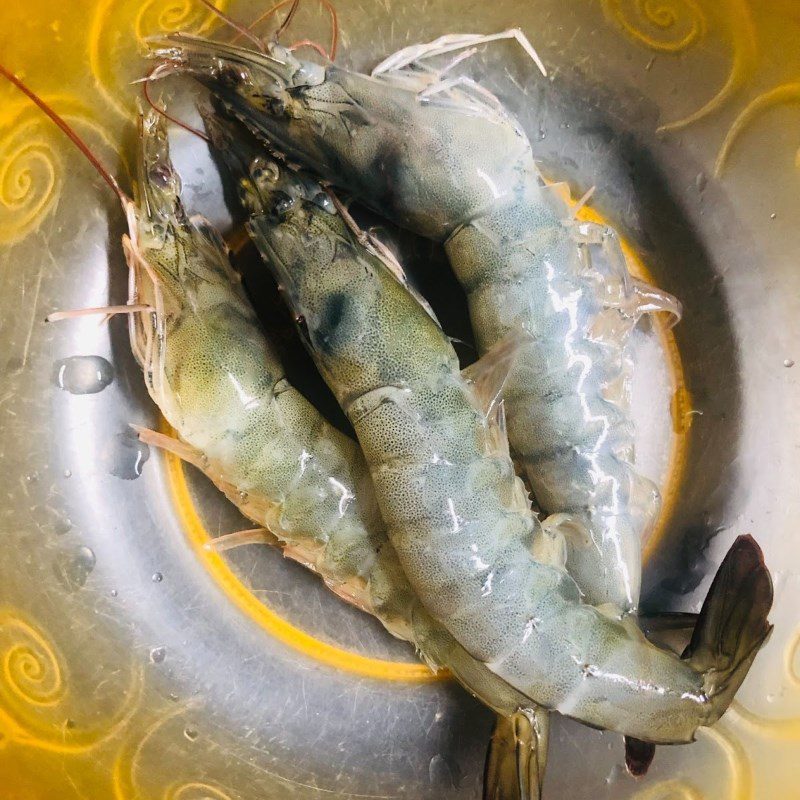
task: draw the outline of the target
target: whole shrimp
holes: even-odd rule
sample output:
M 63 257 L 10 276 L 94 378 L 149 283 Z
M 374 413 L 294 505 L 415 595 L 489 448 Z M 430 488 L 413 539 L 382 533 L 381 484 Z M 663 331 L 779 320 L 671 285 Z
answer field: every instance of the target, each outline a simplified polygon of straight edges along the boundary
M 757 545 L 750 537 L 740 537 L 729 552 L 713 584 L 684 660 L 649 644 L 631 618 L 617 619 L 582 601 L 578 586 L 564 569 L 533 557 L 543 533 L 513 466 L 502 429 L 488 418 L 473 385 L 461 373 L 449 339 L 385 261 L 363 246 L 341 216 L 316 201 L 322 187 L 302 179 L 288 185 L 283 172 L 267 168 L 254 180 L 260 212 L 250 218 L 249 231 L 286 295 L 320 371 L 352 423 L 366 457 L 388 533 L 412 587 L 428 610 L 478 662 L 539 704 L 598 727 L 611 729 L 652 742 L 688 742 L 700 725 L 712 725 L 727 707 L 770 629 L 766 619 L 772 597 L 771 582 Z
M 140 116 L 137 197 L 130 199 L 65 122 L 1 65 L 0 72 L 36 102 L 83 151 L 118 195 L 130 227 L 123 243 L 130 271 L 130 292 L 128 310 L 131 349 L 142 369 L 150 395 L 179 438 L 137 427 L 141 440 L 174 453 L 203 471 L 248 518 L 265 527 L 287 555 L 317 572 L 339 597 L 377 617 L 393 635 L 411 642 L 432 668 L 447 666 L 464 687 L 499 715 L 498 730 L 507 734 L 507 740 L 494 739 L 493 758 L 511 760 L 512 770 L 489 779 L 524 786 L 530 798 L 539 797 L 547 740 L 546 720 L 531 701 L 473 658 L 422 607 L 402 571 L 378 511 L 368 469 L 357 443 L 326 422 L 314 406 L 288 382 L 278 353 L 264 335 L 230 262 L 224 242 L 205 219 L 187 216 L 180 199 L 180 179 L 171 162 L 164 119 L 153 111 Z M 315 202 L 326 208 L 330 199 L 317 187 Z M 265 541 L 253 531 L 238 540 Z M 518 753 L 520 741 L 529 740 L 527 751 Z
M 487 768 L 487 798 L 501 797 L 492 791 L 508 792 L 510 782 L 525 786 L 522 798 L 538 797 L 543 778 L 549 728 L 547 715 L 528 698 L 514 691 L 483 665 L 469 657 L 443 628 L 434 622 L 418 603 L 399 564 L 396 553 L 386 537 L 385 525 L 372 523 L 379 549 L 362 591 L 348 584 L 345 595 L 361 607 L 379 617 L 391 632 L 414 643 L 430 664 L 448 664 L 463 685 L 497 713 L 499 717 Z M 285 167 L 272 157 L 243 130 L 206 110 L 201 109 L 208 134 L 233 176 L 243 205 L 250 215 L 249 230 L 255 230 L 261 216 L 270 213 L 272 196 L 281 196 L 286 203 L 299 196 L 310 197 L 322 209 L 332 210 L 335 206 L 319 184 Z M 375 502 L 366 464 L 360 452 L 348 459 L 360 474 L 352 503 Z M 563 546 L 554 531 L 537 551 L 540 559 L 563 564 Z M 488 384 L 484 390 L 488 414 L 494 399 L 495 369 L 484 377 L 475 368 L 469 372 L 477 385 Z M 266 183 L 270 191 L 264 196 L 261 189 Z M 332 430 L 339 439 L 346 439 L 338 431 Z M 258 246 L 262 242 L 256 235 L 255 241 Z
M 664 309 L 680 317 L 676 300 L 630 277 L 613 229 L 577 221 L 558 190 L 545 184 L 535 164 L 529 141 L 517 122 L 488 91 L 464 75 L 452 75 L 453 62 L 438 71 L 426 66 L 426 59 L 513 34 L 536 56 L 519 30 L 492 36 L 452 35 L 396 52 L 375 68 L 370 76 L 302 60 L 273 42 L 265 54 L 179 34 L 153 41 L 154 55 L 166 61 L 163 71 L 188 71 L 209 87 L 234 113 L 280 152 L 347 190 L 386 217 L 424 236 L 443 242 L 452 266 L 467 295 L 472 325 L 480 353 L 484 355 L 505 338 L 527 331 L 504 390 L 509 442 L 543 511 L 571 515 L 564 529 L 569 548 L 567 566 L 590 603 L 610 603 L 625 614 L 637 609 L 641 578 L 641 541 L 660 504 L 656 487 L 633 468 L 633 428 L 627 406 L 625 340 L 641 314 Z

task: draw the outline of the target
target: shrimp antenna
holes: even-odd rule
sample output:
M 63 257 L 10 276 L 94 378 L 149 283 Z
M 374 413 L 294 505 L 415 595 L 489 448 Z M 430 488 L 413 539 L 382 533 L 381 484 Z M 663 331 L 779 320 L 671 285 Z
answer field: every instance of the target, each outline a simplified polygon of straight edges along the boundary
M 276 31 L 275 34 L 277 40 L 283 32 L 288 26 L 293 18 L 299 6 L 300 0 L 292 0 L 292 4 L 285 18 Z
M 328 10 L 331 20 L 331 45 L 328 53 L 323 52 L 323 56 L 333 61 L 335 57 L 339 38 L 338 16 L 333 3 L 329 0 L 320 0 L 321 4 Z M 246 27 L 249 31 L 275 13 L 281 8 L 290 3 L 296 3 L 296 0 L 280 0 L 259 16 L 251 23 Z M 303 40 L 292 45 L 293 48 L 302 44 L 311 46 L 319 52 L 319 46 L 311 43 L 307 40 Z M 287 15 L 287 18 L 278 30 L 276 35 L 280 34 L 289 22 L 291 16 Z M 239 38 L 239 34 L 231 40 L 234 42 Z M 290 11 L 290 15 L 294 12 Z
M 115 193 L 125 207 L 131 200 L 121 188 L 117 181 L 92 152 L 88 146 L 72 128 L 43 100 L 0 63 L 0 74 L 12 83 L 47 115 L 68 137 L 95 168 L 100 175 Z
M 295 42 L 287 48 L 288 51 L 293 52 L 302 47 L 310 47 L 316 51 L 321 56 L 326 59 L 330 60 L 330 57 L 327 51 L 319 44 L 309 39 L 303 39 Z
M 207 135 L 201 131 L 171 115 L 163 108 L 152 100 L 149 89 L 152 73 L 159 67 L 156 65 L 143 82 L 143 94 L 149 106 L 159 114 L 176 125 L 202 139 L 209 144 L 211 140 Z
M 239 23 L 220 9 L 215 6 L 210 0 L 198 0 L 205 6 L 239 34 L 246 37 L 257 46 L 260 52 L 265 52 L 264 43 L 247 28 Z

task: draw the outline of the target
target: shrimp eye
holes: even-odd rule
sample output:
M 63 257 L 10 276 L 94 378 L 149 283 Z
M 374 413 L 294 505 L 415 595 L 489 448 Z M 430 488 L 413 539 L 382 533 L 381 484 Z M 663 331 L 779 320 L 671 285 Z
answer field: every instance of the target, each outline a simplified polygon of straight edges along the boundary
M 218 74 L 221 81 L 231 86 L 236 86 L 244 84 L 248 82 L 250 78 L 249 72 L 245 69 L 227 63 L 220 66 Z
M 270 95 L 262 95 L 259 95 L 265 111 L 270 114 L 277 117 L 285 115 L 287 104 L 284 98 Z M 276 91 L 282 91 L 284 87 L 276 87 Z
M 280 176 L 280 172 L 278 166 L 273 162 L 257 157 L 252 162 L 250 168 L 250 173 L 253 180 L 260 188 L 266 188 L 270 185 L 274 185 L 278 180 Z
M 277 193 L 273 209 L 277 216 L 280 217 L 284 216 L 294 205 L 295 199 L 287 194 L 282 192 Z
M 158 163 L 150 168 L 148 172 L 148 179 L 153 185 L 161 189 L 167 189 L 171 187 L 174 174 L 172 169 L 167 165 L 163 163 Z
M 313 198 L 312 202 L 322 209 L 330 213 L 335 213 L 336 209 L 330 196 L 325 191 L 318 192 Z

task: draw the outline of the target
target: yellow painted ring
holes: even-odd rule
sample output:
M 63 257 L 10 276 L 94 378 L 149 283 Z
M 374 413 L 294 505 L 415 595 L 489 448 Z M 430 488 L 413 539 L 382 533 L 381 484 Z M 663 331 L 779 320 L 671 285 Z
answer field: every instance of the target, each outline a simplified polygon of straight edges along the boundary
M 354 653 L 319 639 L 296 627 L 255 597 L 235 574 L 221 555 L 205 546 L 213 538 L 205 527 L 193 503 L 186 479 L 183 462 L 173 453 L 165 453 L 167 476 L 175 507 L 190 545 L 198 558 L 225 593 L 247 616 L 269 634 L 296 651 L 326 665 L 348 673 L 381 680 L 423 683 L 449 678 L 447 670 L 434 673 L 426 665 L 373 658 Z M 664 534 L 675 507 L 686 464 L 688 422 L 692 419 L 686 412 L 691 406 L 679 353 L 674 336 L 660 315 L 656 315 L 655 326 L 667 357 L 673 397 L 672 407 L 673 431 L 661 512 L 645 545 L 643 555 L 645 560 L 653 553 Z M 635 250 L 625 240 L 620 240 L 631 273 L 636 277 L 653 284 L 652 276 Z M 595 210 L 584 206 L 577 215 L 579 219 L 608 224 Z M 170 436 L 175 434 L 164 420 L 161 429 Z

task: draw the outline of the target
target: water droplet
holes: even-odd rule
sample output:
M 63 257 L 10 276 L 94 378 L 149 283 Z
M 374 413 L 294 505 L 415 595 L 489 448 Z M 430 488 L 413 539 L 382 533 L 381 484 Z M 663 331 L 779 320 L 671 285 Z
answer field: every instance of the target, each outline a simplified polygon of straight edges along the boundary
M 58 387 L 73 394 L 79 395 L 97 393 L 103 390 L 113 381 L 114 375 L 113 367 L 106 359 L 99 356 L 72 356 L 55 363 L 55 382 Z
M 772 220 L 776 219 L 777 215 L 775 212 L 774 212 L 770 214 L 770 219 Z
M 69 469 L 65 469 L 63 473 L 64 477 L 66 478 L 70 478 L 72 475 L 72 471 Z
M 29 483 L 35 483 L 39 481 L 39 474 L 37 471 L 33 471 L 25 476 L 26 481 Z
M 177 702 L 179 698 L 177 694 L 173 692 L 172 691 L 169 695 L 169 699 L 173 702 Z
M 157 571 L 158 572 L 153 573 L 151 580 L 155 583 L 159 583 L 163 581 L 163 575 L 162 573 Z
M 784 367 L 789 368 L 793 367 L 795 363 L 793 359 L 788 359 L 788 358 L 783 361 L 783 363 Z
M 150 660 L 153 664 L 160 664 L 165 660 L 166 656 L 166 648 L 162 646 L 151 649 L 149 654 Z
M 72 528 L 72 523 L 70 519 L 66 517 L 57 517 L 53 523 L 53 532 L 57 535 L 63 535 L 69 532 Z
M 57 578 L 67 591 L 72 592 L 77 590 L 85 585 L 89 575 L 93 570 L 96 564 L 96 557 L 94 552 L 86 546 L 80 546 L 73 552 L 61 554 L 54 562 L 54 571 Z
M 150 455 L 150 449 L 148 445 L 140 441 L 137 434 L 131 430 L 126 430 L 116 435 L 116 440 L 119 447 L 115 448 L 107 457 L 107 465 L 111 474 L 125 480 L 134 480 L 142 474 L 143 468 Z
M 110 592 L 111 597 L 112 597 L 116 598 L 118 595 L 118 590 L 116 589 L 112 589 Z
M 183 732 L 186 739 L 193 742 L 198 738 L 199 734 L 197 730 L 190 727 L 186 727 Z

